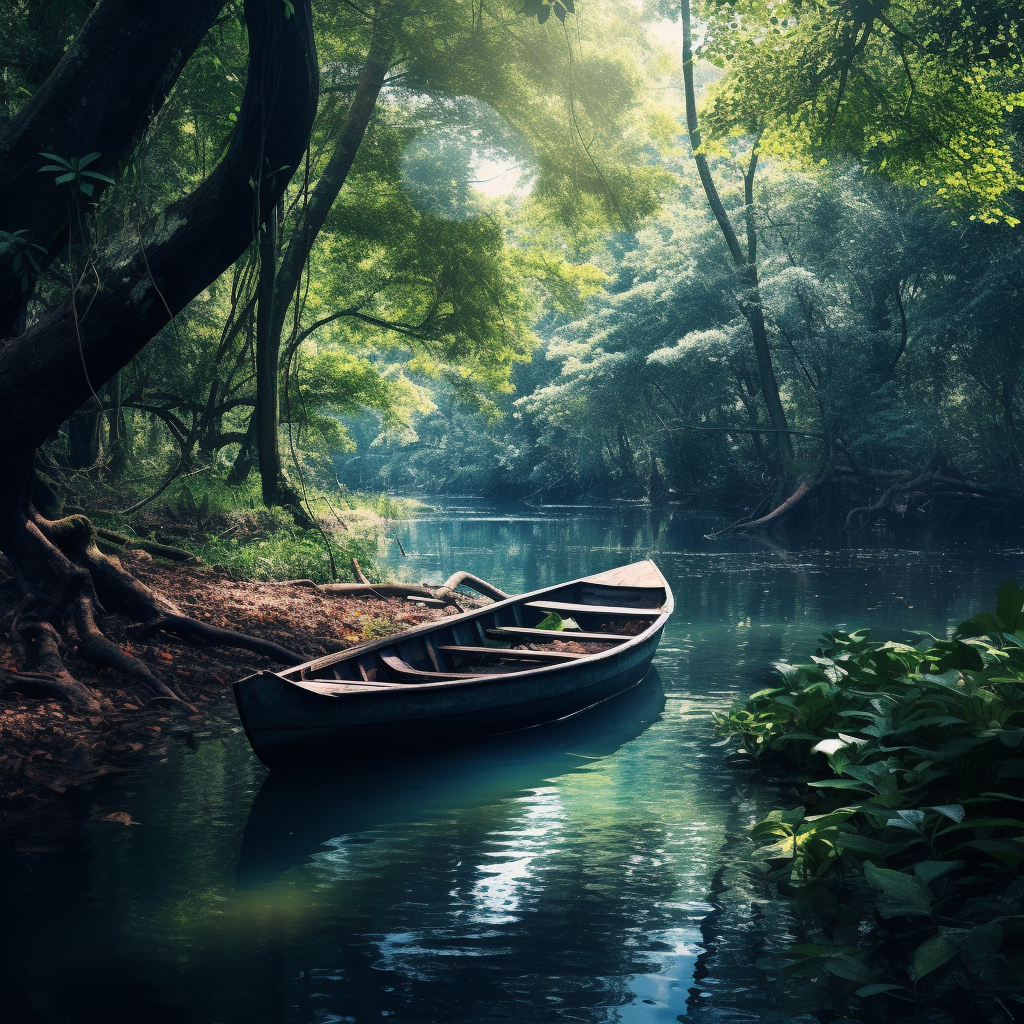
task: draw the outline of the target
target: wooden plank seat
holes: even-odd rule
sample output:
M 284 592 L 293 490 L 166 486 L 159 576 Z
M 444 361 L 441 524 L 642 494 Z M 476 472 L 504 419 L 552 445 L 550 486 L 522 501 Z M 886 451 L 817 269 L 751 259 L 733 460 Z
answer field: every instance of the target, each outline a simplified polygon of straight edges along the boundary
M 526 602 L 524 606 L 546 611 L 563 612 L 571 614 L 597 614 L 611 618 L 657 618 L 663 611 L 659 608 L 634 608 L 628 607 L 595 605 L 543 600 L 539 601 Z
M 448 653 L 469 658 L 484 657 L 488 656 L 516 660 L 527 660 L 537 662 L 557 662 L 573 660 L 588 657 L 584 654 L 568 652 L 536 651 L 491 647 L 442 645 L 437 649 Z
M 470 673 L 430 671 L 417 669 L 395 655 L 378 652 L 377 657 L 391 675 L 399 679 L 406 679 L 420 682 L 443 681 L 484 677 L 495 673 L 486 673 L 474 672 Z
M 528 639 L 532 642 L 572 641 L 622 643 L 632 639 L 632 636 L 606 633 L 594 633 L 571 630 L 557 631 L 523 627 L 506 626 L 484 630 L 488 639 Z
M 333 692 L 342 693 L 365 688 L 394 688 L 405 689 L 408 684 L 379 681 L 351 680 L 329 680 L 303 679 L 295 681 L 296 684 L 314 692 L 328 695 Z

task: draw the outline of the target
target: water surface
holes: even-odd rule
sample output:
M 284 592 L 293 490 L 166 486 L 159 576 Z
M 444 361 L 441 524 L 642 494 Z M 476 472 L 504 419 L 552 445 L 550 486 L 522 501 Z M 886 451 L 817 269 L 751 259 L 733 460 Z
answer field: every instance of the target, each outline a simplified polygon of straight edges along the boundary
M 944 628 L 989 603 L 995 585 L 1024 568 L 1024 553 L 981 548 L 893 550 L 883 548 L 786 551 L 748 539 L 706 541 L 701 519 L 640 508 L 504 508 L 449 500 L 430 516 L 392 526 L 411 556 L 390 556 L 404 577 L 439 581 L 463 567 L 512 592 L 531 589 L 653 555 L 671 582 L 678 602 L 651 676 L 642 686 L 588 715 L 516 737 L 427 756 L 394 751 L 356 768 L 267 776 L 239 733 L 176 749 L 168 761 L 120 778 L 95 792 L 94 816 L 124 809 L 138 824 L 129 827 L 92 820 L 54 849 L 1 854 L 5 1021 L 248 1024 L 307 1022 L 558 1022 L 652 1024 L 701 1017 L 713 1002 L 720 1021 L 757 1019 L 757 988 L 722 956 L 704 951 L 712 900 L 728 903 L 721 868 L 740 854 L 725 839 L 749 808 L 738 802 L 736 780 L 722 765 L 708 715 L 753 690 L 772 662 L 808 649 L 826 627 L 867 625 L 893 637 L 915 628 Z

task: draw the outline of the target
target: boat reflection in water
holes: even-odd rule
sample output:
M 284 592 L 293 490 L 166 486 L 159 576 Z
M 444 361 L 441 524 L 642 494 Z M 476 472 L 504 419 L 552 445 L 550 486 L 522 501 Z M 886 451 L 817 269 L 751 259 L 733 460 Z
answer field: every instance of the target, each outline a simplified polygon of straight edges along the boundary
M 441 752 L 393 752 L 341 766 L 276 770 L 267 776 L 252 805 L 244 833 L 236 875 L 236 886 L 246 888 L 275 880 L 289 868 L 309 862 L 314 855 L 328 849 L 331 841 L 386 825 L 421 820 L 453 809 L 485 806 L 562 775 L 581 770 L 598 759 L 609 756 L 660 718 L 666 701 L 658 672 L 654 668 L 640 683 L 615 698 L 558 722 L 483 740 L 451 745 Z

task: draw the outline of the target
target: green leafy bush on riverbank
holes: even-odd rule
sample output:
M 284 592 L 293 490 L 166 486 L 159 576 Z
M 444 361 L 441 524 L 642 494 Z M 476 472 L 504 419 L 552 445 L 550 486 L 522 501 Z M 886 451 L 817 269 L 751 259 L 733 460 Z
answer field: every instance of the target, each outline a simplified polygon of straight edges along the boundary
M 777 684 L 754 694 L 745 705 L 715 716 L 719 730 L 742 745 L 738 759 L 768 771 L 798 769 L 807 787 L 802 806 L 774 811 L 750 830 L 760 865 L 782 894 L 790 898 L 807 940 L 759 964 L 775 978 L 781 1020 L 793 1013 L 889 1015 L 891 1020 L 968 1021 L 1024 1020 L 1024 679 L 1024 593 L 1012 579 L 999 588 L 996 612 L 974 615 L 946 638 L 925 637 L 919 645 L 871 642 L 867 630 L 828 633 L 819 652 L 805 662 L 776 665 Z

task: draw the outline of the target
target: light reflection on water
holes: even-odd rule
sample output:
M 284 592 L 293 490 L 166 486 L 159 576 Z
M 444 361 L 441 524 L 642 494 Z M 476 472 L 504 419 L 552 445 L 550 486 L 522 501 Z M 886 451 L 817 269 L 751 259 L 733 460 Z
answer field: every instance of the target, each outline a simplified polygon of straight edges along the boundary
M 510 591 L 534 588 L 654 554 L 673 585 L 678 603 L 650 679 L 643 687 L 581 720 L 465 750 L 410 756 L 394 751 L 353 771 L 275 774 L 267 781 L 240 735 L 174 751 L 169 762 L 117 780 L 98 793 L 99 813 L 126 809 L 138 826 L 92 822 L 53 851 L 2 855 L 0 957 L 5 965 L 5 1018 L 18 1022 L 244 1024 L 387 1020 L 441 1024 L 583 1021 L 593 1024 L 667 1024 L 681 1016 L 700 1021 L 706 1002 L 715 1002 L 718 1023 L 753 1019 L 759 995 L 739 966 L 747 952 L 732 940 L 758 921 L 733 851 L 722 858 L 726 833 L 758 806 L 734 803 L 735 785 L 712 741 L 708 715 L 754 689 L 770 663 L 807 649 L 826 627 L 866 624 L 889 633 L 954 623 L 989 602 L 995 585 L 1022 568 L 1021 552 L 839 550 L 789 552 L 751 540 L 705 541 L 702 520 L 638 508 L 531 509 L 510 515 L 480 503 L 456 503 L 420 521 L 392 525 L 412 557 L 394 560 L 408 578 L 440 580 L 464 567 Z M 713 891 L 730 929 L 693 980 Z M 687 1002 L 691 987 L 714 998 Z M 721 881 L 731 863 L 733 890 Z

